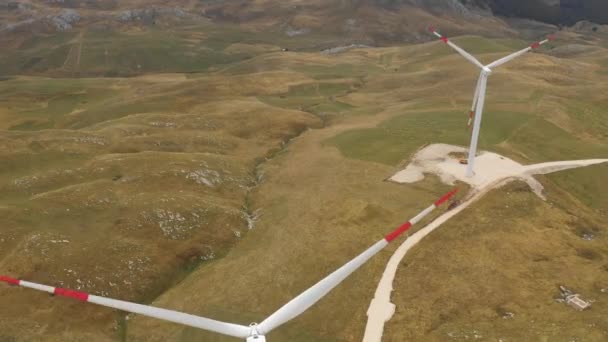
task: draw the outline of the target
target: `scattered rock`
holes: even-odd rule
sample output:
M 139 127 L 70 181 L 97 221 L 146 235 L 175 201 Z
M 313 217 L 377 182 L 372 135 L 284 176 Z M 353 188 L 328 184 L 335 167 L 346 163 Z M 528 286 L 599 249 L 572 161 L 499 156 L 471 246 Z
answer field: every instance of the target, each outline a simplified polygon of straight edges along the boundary
M 66 31 L 72 29 L 73 25 L 78 22 L 81 18 L 80 14 L 75 10 L 71 9 L 67 9 L 62 11 L 59 15 L 53 17 L 53 16 L 49 17 L 52 23 L 58 31 Z
M 245 207 L 242 211 L 242 217 L 246 220 L 247 224 L 248 230 L 252 230 L 255 226 L 255 224 L 259 218 L 261 213 L 261 209 L 258 209 L 252 212 L 249 212 Z
M 210 187 L 214 187 L 221 184 L 222 180 L 221 175 L 217 171 L 208 169 L 202 169 L 190 172 L 185 177 L 190 180 L 194 180 L 197 184 L 206 185 Z
M 16 1 L 7 1 L 9 2 L 0 3 L 0 10 L 10 10 L 8 11 L 16 10 L 25 11 L 30 10 L 33 8 L 31 4 L 27 3 L 24 3 Z
M 152 121 L 154 122 L 149 122 L 149 125 L 154 127 L 158 127 L 173 128 L 177 127 L 177 124 L 173 122 L 168 122 Z
M 106 145 L 106 142 L 104 138 L 93 136 L 85 136 L 81 137 L 74 137 L 70 139 L 72 140 L 79 143 L 86 143 L 98 145 L 102 146 Z
M 504 312 L 502 316 L 503 319 L 512 319 L 515 315 L 514 313 L 510 312 Z
M 132 9 L 120 12 L 116 17 L 119 21 L 126 22 L 134 22 L 139 21 L 145 24 L 149 25 L 153 25 L 156 23 L 156 19 L 161 16 L 167 16 L 172 17 L 177 19 L 181 19 L 185 18 L 190 14 L 183 9 L 174 7 L 162 7 L 158 8 Z
M 154 24 L 157 13 L 156 9 L 152 8 L 146 9 L 137 9 L 127 10 L 120 12 L 117 16 L 117 20 L 124 22 L 141 21 L 147 24 Z
M 590 241 L 594 239 L 595 237 L 594 233 L 586 232 L 584 233 L 583 233 L 581 237 L 583 240 Z
M 310 29 L 302 28 L 304 29 L 297 29 L 290 27 L 285 31 L 286 36 L 293 37 L 303 35 L 310 33 Z
M 206 261 L 215 259 L 215 253 L 212 251 L 207 254 L 200 257 L 201 260 Z

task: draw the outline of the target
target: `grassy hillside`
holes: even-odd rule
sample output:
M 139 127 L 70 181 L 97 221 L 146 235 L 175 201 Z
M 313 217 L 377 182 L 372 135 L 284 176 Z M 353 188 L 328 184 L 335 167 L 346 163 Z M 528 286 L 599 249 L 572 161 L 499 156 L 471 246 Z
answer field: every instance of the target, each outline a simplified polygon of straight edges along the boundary
M 0 169 L 0 187 L 5 195 L 0 202 L 0 207 L 6 228 L 2 231 L 0 261 L 2 272 L 25 278 L 141 302 L 149 301 L 188 274 L 192 269 L 223 255 L 247 234 L 249 222 L 256 215 L 248 200 L 250 191 L 258 183 L 257 165 L 287 140 L 320 121 L 312 114 L 269 106 L 257 100 L 254 94 L 269 95 L 280 92 L 298 79 L 285 80 L 285 74 L 256 75 L 254 84 L 249 76 L 191 78 L 179 75 L 126 79 L 55 79 L 16 77 L 0 83 L 0 100 L 7 104 L 2 112 L 4 127 L 1 136 L 3 147 L 0 153 L 5 161 Z M 88 309 L 75 322 L 96 321 L 84 329 L 65 329 L 66 322 L 49 319 L 55 314 L 68 314 L 78 306 L 67 302 L 49 311 L 32 311 L 31 315 L 18 315 L 19 311 L 4 311 L 2 334 L 28 339 L 41 333 L 35 326 L 24 328 L 14 324 L 36 317 L 50 323 L 45 328 L 45 335 L 70 340 L 93 334 L 94 338 L 117 338 L 115 314 L 108 310 Z M 8 292 L 2 290 L 2 302 L 11 303 L 33 300 L 37 294 Z M 270 86 L 261 88 L 259 78 L 265 78 Z
M 264 167 L 268 177 L 251 199 L 264 213 L 257 227 L 240 246 L 209 267 L 196 272 L 161 297 L 155 304 L 240 323 L 258 321 L 361 251 L 448 188 L 432 178 L 410 187 L 383 182 L 418 148 L 433 141 L 467 145 L 466 116 L 475 76 L 474 70 L 458 57 L 439 50 L 445 46 L 433 44 L 389 49 L 360 50 L 337 56 L 335 75 L 343 63 L 366 63 L 370 72 L 360 77 L 361 87 L 335 98 L 352 108 L 335 113 L 325 129 L 308 131 Z M 481 203 L 460 215 L 418 247 L 400 271 L 395 290 L 396 316 L 388 325 L 385 337 L 387 341 L 460 339 L 474 335 L 476 330 L 482 337 L 518 339 L 531 330 L 539 339 L 560 336 L 595 339 L 607 337 L 602 314 L 606 309 L 600 300 L 605 281 L 605 206 L 602 202 L 604 166 L 596 167 L 541 177 L 550 200 L 545 203 L 533 195 L 527 187 L 517 184 L 496 191 Z M 592 57 L 569 61 L 533 53 L 496 72 L 492 77 L 482 136 L 482 148 L 494 150 L 526 163 L 568 158 L 605 157 L 608 151 L 604 135 L 591 129 L 573 129 L 588 125 L 570 110 L 571 94 L 577 94 L 577 103 L 601 102 L 601 95 L 587 90 L 604 77 L 594 72 L 599 59 Z M 296 341 L 361 341 L 366 318 L 366 311 L 390 251 L 380 254 L 310 311 L 269 335 L 274 339 Z M 235 340 L 137 317 L 129 326 L 127 335 L 130 340 L 231 341 Z M 599 301 L 583 317 L 563 304 L 552 302 L 561 283 Z M 481 58 L 488 61 L 497 57 L 495 43 L 469 38 L 488 52 Z M 581 238 L 584 232 L 593 231 L 596 239 L 589 243 Z M 504 312 L 516 312 L 514 321 L 501 319 Z M 588 115 L 601 120 L 603 113 L 591 110 Z M 302 97 L 318 95 L 303 88 Z M 318 63 L 318 57 L 312 56 L 310 63 Z M 575 175 L 584 175 L 585 180 L 576 180 Z M 577 107 L 581 112 L 591 107 Z M 568 324 L 552 324 L 566 320 Z
M 317 51 L 356 43 L 374 46 L 388 46 L 405 42 L 421 42 L 430 40 L 425 28 L 430 24 L 442 22 L 442 30 L 448 34 L 481 33 L 496 37 L 514 37 L 518 34 L 504 22 L 472 7 L 461 11 L 439 1 L 430 6 L 416 6 L 411 2 L 397 2 L 394 6 L 374 1 L 285 1 L 281 2 L 261 0 L 251 1 L 143 1 L 130 0 L 118 2 L 97 1 L 71 2 L 30 1 L 25 5 L 19 1 L 0 7 L 0 43 L 8 48 L 0 57 L 0 75 L 26 75 L 76 77 L 89 76 L 120 77 L 163 72 L 197 73 L 252 58 L 262 53 L 284 49 L 303 51 Z M 65 27 L 57 26 L 57 17 L 60 21 L 67 13 L 77 17 Z M 541 32 L 555 29 L 542 25 L 533 25 Z M 442 16 L 449 16 L 452 20 L 441 20 Z
M 246 27 L 209 25 L 177 30 L 144 29 L 106 35 L 86 30 L 25 40 L 22 47 L 3 54 L 7 76 L 0 83 L 0 154 L 5 161 L 0 168 L 0 213 L 5 228 L 0 231 L 0 274 L 171 308 L 244 324 L 260 320 L 403 222 L 449 188 L 432 177 L 411 187 L 385 182 L 414 151 L 431 141 L 467 145 L 466 119 L 477 71 L 440 42 L 351 50 L 338 54 L 320 54 L 315 47 L 336 37 L 329 34 L 288 38 L 282 33 L 250 33 L 266 22 L 253 20 Z M 523 331 L 540 331 L 539 336 L 606 337 L 602 301 L 606 270 L 606 237 L 605 166 L 541 177 L 550 201 L 542 202 L 519 185 L 498 190 L 420 244 L 399 274 L 394 299 L 399 311 L 386 330 L 386 340 L 444 339 L 446 333 L 485 329 L 483 335 L 518 339 Z M 605 49 L 604 42 L 564 31 L 559 42 L 508 65 L 492 74 L 481 145 L 525 163 L 562 159 L 607 157 L 608 145 L 605 129 Z M 74 341 L 231 341 L 217 335 L 104 309 L 15 288 L 0 287 L 0 339 Z M 361 341 L 366 309 L 392 247 L 374 259 L 303 316 L 272 333 L 268 338 L 286 341 Z M 487 62 L 529 43 L 520 39 L 493 40 L 467 35 L 456 40 Z M 598 300 L 582 321 L 575 311 L 551 302 L 557 280 Z M 517 323 L 491 330 L 499 310 L 515 310 Z M 592 46 L 595 52 L 560 55 L 560 47 L 570 44 Z M 595 231 L 594 241 L 581 241 L 581 231 Z M 542 317 L 542 328 L 531 325 L 530 317 Z M 583 330 L 588 321 L 597 324 L 587 336 Z M 550 325 L 558 320 L 569 320 L 568 325 Z M 290 43 L 297 51 L 279 51 Z M 516 285 L 499 287 L 505 278 Z M 518 253 L 514 264 L 508 253 Z

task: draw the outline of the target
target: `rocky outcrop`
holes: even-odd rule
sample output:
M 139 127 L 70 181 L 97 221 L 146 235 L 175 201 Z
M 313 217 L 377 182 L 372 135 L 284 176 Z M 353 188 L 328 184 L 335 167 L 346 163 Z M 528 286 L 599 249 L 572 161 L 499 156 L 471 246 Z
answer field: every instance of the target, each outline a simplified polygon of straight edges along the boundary
M 72 29 L 73 25 L 74 24 L 80 21 L 81 17 L 79 13 L 72 9 L 67 9 L 62 11 L 59 15 L 49 17 L 49 19 L 55 27 L 57 31 L 66 31 Z
M 140 21 L 149 24 L 153 24 L 157 15 L 157 11 L 153 8 L 148 9 L 138 9 L 126 10 L 118 13 L 116 17 L 119 21 L 126 22 Z
M 31 4 L 27 3 L 24 3 L 16 1 L 9 1 L 7 2 L 0 2 L 0 10 L 19 10 L 23 11 L 30 10 L 33 8 Z
M 423 8 L 435 14 L 457 15 L 469 18 L 478 17 L 483 14 L 489 14 L 489 6 L 485 3 L 474 0 L 352 0 L 351 2 L 356 6 L 360 5 L 375 6 L 383 7 L 387 9 L 397 9 L 402 6 L 406 5 Z
M 477 18 L 481 15 L 488 15 L 488 7 L 470 0 L 408 0 L 409 4 L 419 7 L 425 8 L 434 13 L 439 14 L 455 14 L 467 18 Z
M 489 8 L 497 15 L 509 17 L 516 17 L 532 19 L 553 24 L 572 25 L 581 20 L 589 20 L 598 23 L 608 23 L 608 1 L 604 0 L 500 0 L 469 0 L 480 6 L 484 6 Z
M 161 7 L 157 8 L 153 7 L 152 8 L 138 9 L 134 9 L 126 10 L 121 12 L 116 15 L 116 19 L 122 22 L 141 22 L 147 25 L 151 25 L 155 24 L 157 18 L 164 17 L 170 17 L 176 19 L 182 19 L 191 16 L 187 11 L 181 8 L 173 7 Z

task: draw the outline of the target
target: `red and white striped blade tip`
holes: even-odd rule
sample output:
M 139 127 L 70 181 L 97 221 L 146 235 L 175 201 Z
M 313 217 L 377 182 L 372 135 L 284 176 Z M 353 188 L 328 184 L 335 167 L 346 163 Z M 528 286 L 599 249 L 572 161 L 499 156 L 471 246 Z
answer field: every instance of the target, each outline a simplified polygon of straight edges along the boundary
M 433 204 L 435 204 L 435 206 L 439 206 L 444 203 L 446 202 L 452 197 L 459 191 L 459 188 L 455 188 L 446 194 Z
M 555 36 L 553 35 L 549 35 L 545 40 L 534 42 L 530 47 L 533 49 L 535 49 L 539 47 L 545 43 L 551 41 L 555 39 Z
M 440 198 L 430 206 L 421 212 L 416 216 L 400 226 L 385 236 L 386 242 L 390 243 L 412 227 L 413 225 L 417 223 L 435 209 L 448 200 L 460 190 L 456 188 L 451 191 Z
M 11 285 L 15 285 L 27 287 L 31 287 L 35 285 L 35 289 L 50 293 L 50 294 L 75 299 L 82 301 L 87 301 L 89 297 L 89 294 L 84 292 L 68 289 L 37 284 L 26 282 L 22 282 L 21 280 L 17 279 L 7 276 L 0 276 L 0 281 L 5 282 Z
M 0 276 L 0 280 L 1 282 L 5 282 L 12 285 L 19 285 L 19 280 L 17 279 L 6 276 Z

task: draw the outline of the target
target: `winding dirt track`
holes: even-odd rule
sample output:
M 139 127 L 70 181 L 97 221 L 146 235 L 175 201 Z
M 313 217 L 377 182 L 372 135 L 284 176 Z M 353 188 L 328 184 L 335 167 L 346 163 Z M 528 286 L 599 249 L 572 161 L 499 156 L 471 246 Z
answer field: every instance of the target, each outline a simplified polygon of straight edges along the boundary
M 395 311 L 395 305 L 389 300 L 393 289 L 393 283 L 398 267 L 408 251 L 425 237 L 451 218 L 459 213 L 490 191 L 516 179 L 528 180 L 533 174 L 545 174 L 568 169 L 583 167 L 608 162 L 608 159 L 592 159 L 590 160 L 562 161 L 530 165 L 519 168 L 511 174 L 479 186 L 474 186 L 471 192 L 465 201 L 457 207 L 445 213 L 404 241 L 389 260 L 367 312 L 368 319 L 363 340 L 365 342 L 381 342 L 385 323 L 391 319 Z

